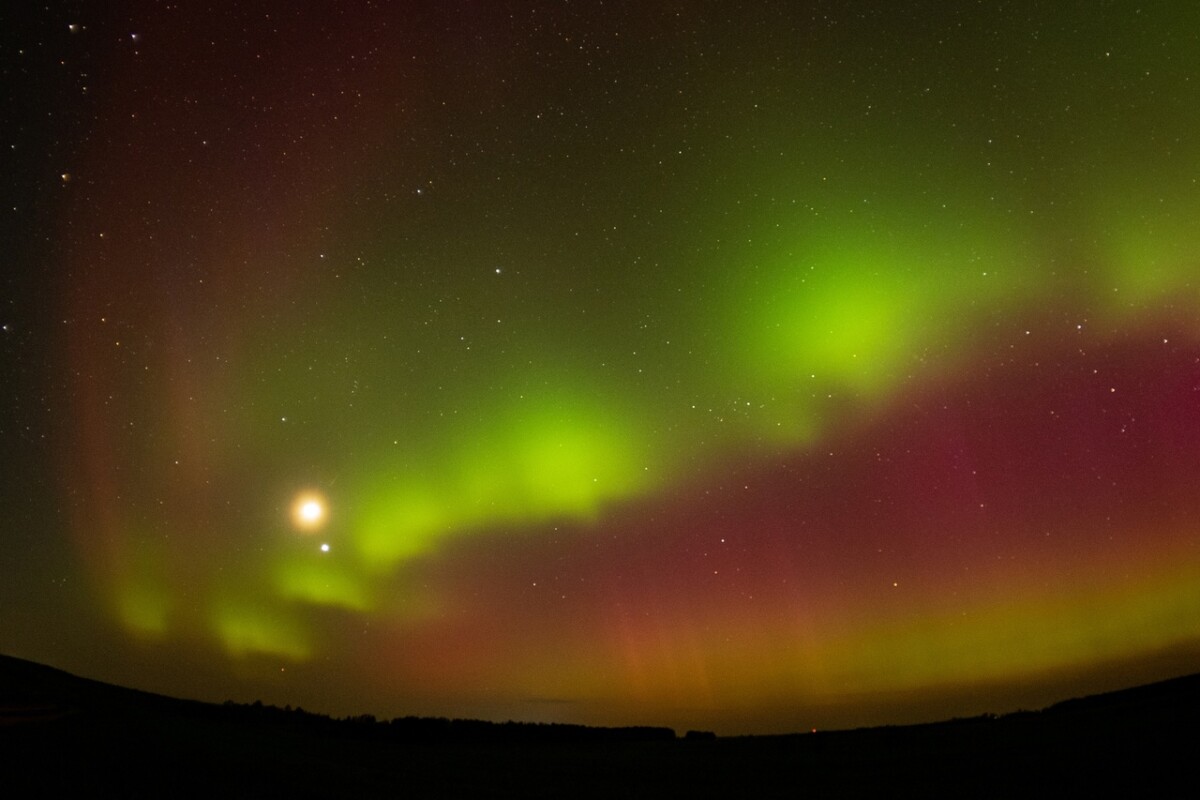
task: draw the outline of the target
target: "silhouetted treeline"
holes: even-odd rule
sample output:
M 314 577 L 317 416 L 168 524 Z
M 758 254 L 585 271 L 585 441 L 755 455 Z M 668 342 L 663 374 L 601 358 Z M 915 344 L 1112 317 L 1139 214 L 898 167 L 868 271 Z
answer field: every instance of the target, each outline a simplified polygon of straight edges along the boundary
M 7 797 L 474 797 L 797 797 L 806 796 L 877 797 L 884 795 L 966 797 L 1182 797 L 1195 795 L 1196 730 L 1200 730 L 1200 675 L 1061 703 L 1044 710 L 959 718 L 941 723 L 773 736 L 719 737 L 698 729 L 676 739 L 668 728 L 588 728 L 583 726 L 409 717 L 383 722 L 368 714 L 337 719 L 292 707 L 186 701 L 82 679 L 44 666 L 0 656 L 0 796 Z
M 224 714 L 244 722 L 268 722 L 311 729 L 319 729 L 328 734 L 385 739 L 417 744 L 478 743 L 601 743 L 675 740 L 676 735 L 673 729 L 665 727 L 635 726 L 610 728 L 558 723 L 494 722 L 483 720 L 409 716 L 382 721 L 369 714 L 342 718 L 312 713 L 300 708 L 281 708 L 256 702 L 252 704 L 241 704 L 228 701 L 221 707 Z
M 391 734 L 405 741 L 424 742 L 454 742 L 458 741 L 479 742 L 601 742 L 672 740 L 676 737 L 673 729 L 662 727 L 623 727 L 615 728 L 593 727 L 573 724 L 508 722 L 499 723 L 477 720 L 405 717 L 392 720 L 388 725 Z

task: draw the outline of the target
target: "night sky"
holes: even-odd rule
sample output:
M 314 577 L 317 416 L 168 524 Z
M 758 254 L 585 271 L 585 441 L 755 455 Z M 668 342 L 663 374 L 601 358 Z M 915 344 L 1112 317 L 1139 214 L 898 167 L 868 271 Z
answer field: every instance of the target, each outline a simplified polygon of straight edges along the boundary
M 766 733 L 1000 712 L 1200 670 L 1200 4 L 1189 2 L 428 2 L 56 3 L 0 12 L 0 260 L 0 650 L 99 679 L 198 699 L 285 704 L 331 714 L 431 715 Z

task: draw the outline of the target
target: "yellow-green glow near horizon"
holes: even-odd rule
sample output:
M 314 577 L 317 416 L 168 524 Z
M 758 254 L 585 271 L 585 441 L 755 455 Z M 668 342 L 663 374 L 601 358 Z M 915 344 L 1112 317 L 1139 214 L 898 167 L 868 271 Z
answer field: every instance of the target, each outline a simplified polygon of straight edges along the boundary
M 1001 711 L 1049 686 L 1167 676 L 1200 649 L 1194 577 L 1200 573 L 1200 228 L 1200 11 L 1187 4 L 970 6 L 952 15 L 903 3 L 803 3 L 608 10 L 475 6 L 419 15 L 403 4 L 315 21 L 294 8 L 254 21 L 225 10 L 143 8 L 137 57 L 116 45 L 102 8 L 74 35 L 36 36 L 48 96 L 15 116 L 11 218 L 34 241 L 18 250 L 0 335 L 11 414 L 0 426 L 18 474 L 1 488 L 12 521 L 0 599 L 14 607 L 13 646 L 82 671 L 98 651 L 136 680 L 341 713 L 420 713 L 712 727 L 726 734 L 922 719 L 974 684 L 988 706 L 950 712 Z
M 307 660 L 313 651 L 293 613 L 254 601 L 222 601 L 214 613 L 212 623 L 213 629 L 225 651 L 233 658 L 262 657 L 281 658 L 291 662 Z
M 122 554 L 123 565 L 119 567 L 121 579 L 117 582 L 116 609 L 118 617 L 127 630 L 139 637 L 158 637 L 168 632 L 170 611 L 173 604 L 172 594 L 166 569 L 164 549 L 147 536 L 129 536 L 126 553 Z

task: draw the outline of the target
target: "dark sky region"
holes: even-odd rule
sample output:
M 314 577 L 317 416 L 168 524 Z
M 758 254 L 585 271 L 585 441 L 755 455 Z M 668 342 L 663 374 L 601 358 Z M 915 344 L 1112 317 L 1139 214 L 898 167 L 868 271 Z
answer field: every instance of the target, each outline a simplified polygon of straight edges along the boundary
M 206 700 L 262 701 L 338 714 L 431 715 L 766 732 L 910 721 L 1005 710 L 1200 670 L 1200 3 L 1168 2 L 294 2 L 8 4 L 2 13 L 0 277 L 0 650 L 117 683 Z

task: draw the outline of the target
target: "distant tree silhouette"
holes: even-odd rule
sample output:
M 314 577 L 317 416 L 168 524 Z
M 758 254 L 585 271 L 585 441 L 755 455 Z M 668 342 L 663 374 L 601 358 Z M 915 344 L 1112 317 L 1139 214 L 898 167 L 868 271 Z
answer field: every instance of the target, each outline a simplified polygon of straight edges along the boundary
M 383 722 L 371 714 L 335 718 L 309 712 L 300 707 L 265 705 L 260 699 L 246 705 L 227 700 L 220 706 L 207 706 L 212 713 L 255 725 L 286 725 L 291 728 L 322 732 L 339 738 L 385 740 L 419 744 L 538 743 L 607 743 L 675 740 L 674 729 L 659 727 L 642 727 L 605 728 L 559 723 L 528 723 L 509 720 L 503 723 L 474 719 L 450 719 L 443 717 L 402 717 Z M 687 738 L 714 737 L 712 733 L 689 731 Z

